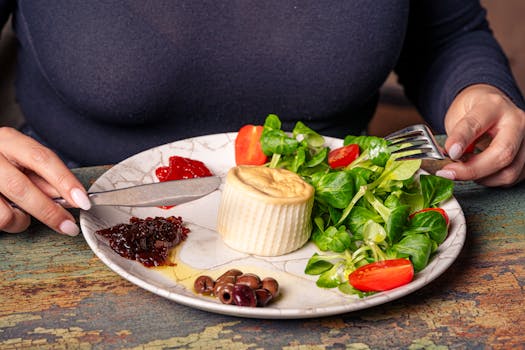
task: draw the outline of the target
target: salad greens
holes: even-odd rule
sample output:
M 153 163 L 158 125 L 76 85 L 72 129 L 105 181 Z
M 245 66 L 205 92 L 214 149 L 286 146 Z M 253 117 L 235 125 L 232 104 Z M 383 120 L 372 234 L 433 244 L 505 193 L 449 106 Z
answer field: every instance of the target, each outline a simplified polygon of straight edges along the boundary
M 346 136 L 343 145 L 358 144 L 361 152 L 358 158 L 344 168 L 332 169 L 326 161 L 330 150 L 325 144 L 324 138 L 301 122 L 297 122 L 291 133 L 283 132 L 278 116 L 271 114 L 266 119 L 260 142 L 264 153 L 270 157 L 269 167 L 288 169 L 298 174 L 315 188 L 315 199 L 312 214 L 313 228 L 311 239 L 322 253 L 311 257 L 305 269 L 305 273 L 319 276 L 317 282 L 318 287 L 331 288 L 337 287 L 344 293 L 363 294 L 348 285 L 348 275 L 360 266 L 377 261 L 400 258 L 410 258 L 416 272 L 425 268 L 431 255 L 447 236 L 447 223 L 443 215 L 433 209 L 417 213 L 420 209 L 435 207 L 452 196 L 453 181 L 432 175 L 420 175 L 418 180 L 415 176 L 421 165 L 421 160 L 396 160 L 386 140 L 371 136 Z

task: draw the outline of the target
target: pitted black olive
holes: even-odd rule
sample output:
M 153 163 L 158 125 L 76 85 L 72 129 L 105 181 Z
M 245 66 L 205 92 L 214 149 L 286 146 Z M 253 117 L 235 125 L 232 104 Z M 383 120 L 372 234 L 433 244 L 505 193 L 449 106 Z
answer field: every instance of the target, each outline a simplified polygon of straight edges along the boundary
M 194 283 L 194 288 L 197 293 L 205 295 L 211 295 L 213 292 L 215 283 L 211 277 L 209 276 L 202 275 L 197 278 Z

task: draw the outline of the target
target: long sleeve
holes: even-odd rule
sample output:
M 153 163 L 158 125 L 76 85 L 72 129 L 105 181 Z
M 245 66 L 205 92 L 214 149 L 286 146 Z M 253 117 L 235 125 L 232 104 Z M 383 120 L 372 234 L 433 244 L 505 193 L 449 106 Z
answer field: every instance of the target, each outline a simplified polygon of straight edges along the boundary
M 448 108 L 458 92 L 470 85 L 478 83 L 491 84 L 504 92 L 523 110 L 525 103 L 510 70 L 507 58 L 493 36 L 486 18 L 486 12 L 477 0 L 442 0 L 438 1 L 428 0 L 416 0 L 411 2 L 411 9 L 406 40 L 396 70 L 400 83 L 404 86 L 406 95 L 417 107 L 426 120 L 438 131 L 444 131 L 443 119 Z

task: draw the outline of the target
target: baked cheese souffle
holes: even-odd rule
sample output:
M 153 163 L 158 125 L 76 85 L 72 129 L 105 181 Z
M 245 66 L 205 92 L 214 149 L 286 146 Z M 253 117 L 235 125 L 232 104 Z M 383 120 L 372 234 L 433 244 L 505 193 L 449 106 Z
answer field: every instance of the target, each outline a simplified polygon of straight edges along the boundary
M 290 171 L 283 169 L 270 168 L 262 166 L 238 166 L 231 169 L 227 175 L 218 214 L 218 231 L 226 245 L 238 251 L 251 254 L 265 256 L 279 256 L 293 251 L 303 246 L 309 239 L 311 232 L 311 222 L 310 218 L 314 199 L 314 188 L 303 180 L 299 175 Z

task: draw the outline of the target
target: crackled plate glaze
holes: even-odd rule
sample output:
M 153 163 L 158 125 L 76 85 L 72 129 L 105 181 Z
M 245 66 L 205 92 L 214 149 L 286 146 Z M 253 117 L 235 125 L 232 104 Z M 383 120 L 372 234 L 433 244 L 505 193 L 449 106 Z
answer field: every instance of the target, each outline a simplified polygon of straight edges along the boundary
M 122 277 L 149 291 L 184 305 L 216 313 L 255 318 L 280 318 L 284 319 L 316 317 L 338 314 L 359 310 L 388 302 L 413 292 L 431 282 L 445 271 L 458 256 L 464 243 L 466 232 L 464 215 L 458 202 L 453 198 L 442 205 L 450 217 L 450 233 L 426 268 L 417 274 L 411 283 L 387 292 L 383 292 L 364 298 L 345 295 L 336 290 L 319 289 L 315 284 L 316 276 L 305 275 L 303 271 L 308 260 L 316 250 L 313 244 L 309 243 L 299 250 L 284 256 L 268 258 L 244 254 L 233 250 L 222 243 L 220 236 L 215 230 L 218 209 L 222 187 L 218 190 L 201 199 L 169 209 L 116 207 L 96 207 L 80 214 L 80 222 L 83 234 L 94 253 L 110 268 Z M 191 231 L 187 239 L 177 251 L 176 261 L 181 267 L 186 266 L 186 273 L 176 279 L 154 269 L 146 268 L 137 262 L 125 259 L 113 252 L 102 238 L 95 234 L 97 230 L 129 221 L 130 216 L 142 217 L 180 215 Z M 234 147 L 235 133 L 226 133 L 193 138 L 164 145 L 142 152 L 114 166 L 100 177 L 91 187 L 91 191 L 107 190 L 145 183 L 157 182 L 154 171 L 157 167 L 167 165 L 170 156 L 177 155 L 203 161 L 214 174 L 223 178 L 234 163 Z M 246 272 L 257 272 L 261 277 L 272 276 L 279 281 L 282 294 L 265 308 L 240 307 L 222 304 L 214 298 L 198 295 L 192 291 L 191 286 L 194 279 L 202 272 L 216 277 L 229 268 L 238 268 Z M 328 145 L 332 147 L 341 145 L 341 140 L 327 138 Z

